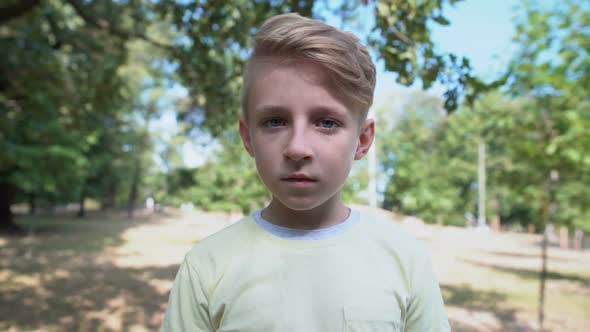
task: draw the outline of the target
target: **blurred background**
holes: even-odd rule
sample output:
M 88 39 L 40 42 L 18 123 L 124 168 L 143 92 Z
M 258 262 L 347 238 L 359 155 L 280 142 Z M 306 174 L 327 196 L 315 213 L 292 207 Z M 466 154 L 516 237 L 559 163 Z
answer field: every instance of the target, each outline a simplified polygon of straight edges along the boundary
M 590 323 L 590 142 L 590 1 L 453 0 L 255 1 L 138 0 L 4 0 L 0 2 L 0 331 L 153 331 L 159 328 L 175 273 L 185 253 L 201 239 L 269 202 L 269 195 L 259 181 L 253 163 L 241 145 L 237 131 L 242 69 L 257 27 L 272 14 L 295 11 L 357 34 L 370 48 L 378 67 L 378 84 L 371 116 L 377 120 L 377 139 L 369 157 L 356 163 L 344 190 L 345 201 L 361 210 L 382 214 L 410 231 L 430 248 L 454 331 L 587 331 Z

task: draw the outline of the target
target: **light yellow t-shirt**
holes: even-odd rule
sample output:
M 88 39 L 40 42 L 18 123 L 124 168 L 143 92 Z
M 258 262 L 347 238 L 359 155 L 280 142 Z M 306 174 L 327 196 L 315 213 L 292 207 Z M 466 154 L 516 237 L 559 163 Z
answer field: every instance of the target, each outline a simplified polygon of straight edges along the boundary
M 307 332 L 352 331 L 450 331 L 439 286 L 433 273 L 428 253 L 416 239 L 389 221 L 360 216 L 360 220 L 343 233 L 326 239 L 301 241 L 283 238 L 273 235 L 259 226 L 252 217 L 247 217 L 198 243 L 186 256 L 177 274 L 161 331 L 303 331 Z

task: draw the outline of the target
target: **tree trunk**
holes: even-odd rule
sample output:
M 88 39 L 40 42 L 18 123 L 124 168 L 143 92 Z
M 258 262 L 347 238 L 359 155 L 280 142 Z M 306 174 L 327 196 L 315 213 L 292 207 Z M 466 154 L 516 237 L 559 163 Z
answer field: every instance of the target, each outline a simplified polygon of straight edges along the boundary
M 52 194 L 51 193 L 47 199 L 47 211 L 50 215 L 54 215 L 56 211 L 57 201 L 56 196 Z
M 577 250 L 583 250 L 584 234 L 584 233 L 580 227 L 576 228 L 574 235 L 574 248 Z
M 36 196 L 34 193 L 30 193 L 28 196 L 29 200 L 29 215 L 34 215 L 36 212 Z
M 538 324 L 539 330 L 543 331 L 544 315 L 544 311 L 545 289 L 545 285 L 547 274 L 547 245 L 548 241 L 546 229 L 543 233 L 542 248 L 542 266 L 540 276 L 539 298 L 538 309 Z
M 139 162 L 137 162 L 135 166 L 135 167 L 131 188 L 128 200 L 128 218 L 129 220 L 133 219 L 134 210 L 137 197 L 140 174 L 141 171 Z
M 493 214 L 491 224 L 492 229 L 496 232 L 500 232 L 501 231 L 501 227 L 500 206 L 500 202 L 496 193 L 493 197 L 491 206 L 492 204 Z
M 79 198 L 79 209 L 77 214 L 78 218 L 84 218 L 86 217 L 85 202 L 86 195 L 85 184 L 83 184 L 81 190 Z
M 478 146 L 478 210 L 478 216 L 477 221 L 478 227 L 485 227 L 486 225 L 486 173 L 486 168 L 485 143 L 480 136 Z
M 32 11 L 36 6 L 40 4 L 41 0 L 21 0 L 11 4 L 0 7 L 0 23 L 4 23 L 10 20 L 24 15 Z
M 11 206 L 13 202 L 16 188 L 11 183 L 0 181 L 0 232 L 5 233 L 22 233 L 22 229 L 14 223 L 14 217 L 11 210 Z
M 538 326 L 539 330 L 543 331 L 544 318 L 545 288 L 547 273 L 547 254 L 548 238 L 547 225 L 552 224 L 556 208 L 555 199 L 555 195 L 559 174 L 557 170 L 550 170 L 547 186 L 548 196 L 548 203 L 545 211 L 543 220 L 544 224 L 541 259 L 542 257 L 542 264 L 540 278 L 538 312 Z
M 101 205 L 101 210 L 103 210 L 112 209 L 115 205 L 115 201 L 117 190 L 118 189 L 117 184 L 115 181 L 111 181 L 108 185 L 107 189 L 102 198 Z

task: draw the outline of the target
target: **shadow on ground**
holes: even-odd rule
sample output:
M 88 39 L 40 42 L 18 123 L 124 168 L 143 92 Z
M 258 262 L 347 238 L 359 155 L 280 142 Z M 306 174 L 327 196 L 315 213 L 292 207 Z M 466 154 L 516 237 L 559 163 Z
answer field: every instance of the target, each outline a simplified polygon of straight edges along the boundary
M 473 261 L 466 259 L 462 260 L 475 266 L 487 268 L 502 272 L 514 274 L 523 279 L 534 280 L 539 279 L 540 270 L 535 270 L 505 266 L 494 264 Z M 590 287 L 590 280 L 581 276 L 575 274 L 569 273 L 556 272 L 549 270 L 546 276 L 548 280 L 565 281 L 569 281 L 577 283 L 584 287 Z
M 117 266 L 102 253 L 109 248 L 119 246 L 123 241 L 121 234 L 127 229 L 146 221 L 106 220 L 74 220 L 61 218 L 49 219 L 41 218 L 35 221 L 35 237 L 0 237 L 0 331 L 12 330 L 21 331 L 33 330 L 54 331 L 153 331 L 159 328 L 168 297 L 168 291 L 179 265 L 128 267 Z
M 481 250 L 481 252 L 487 254 L 502 257 L 520 259 L 527 259 L 540 260 L 541 258 L 539 253 L 521 253 L 502 251 L 493 251 Z M 550 261 L 571 262 L 579 261 L 579 259 L 573 258 L 557 257 L 553 256 L 549 256 Z
M 138 226 L 147 222 L 158 220 L 161 216 L 157 214 L 147 216 L 139 210 L 135 219 L 128 220 L 122 211 L 93 211 L 87 213 L 85 219 L 66 214 L 48 214 L 31 216 L 27 215 L 17 216 L 16 221 L 17 225 L 24 231 L 20 234 L 12 235 L 0 234 L 0 238 L 10 243 L 10 247 L 16 250 L 30 249 L 43 251 L 47 250 L 56 251 L 71 249 L 84 253 L 100 253 L 106 248 L 121 245 L 123 241 L 121 236 L 125 230 Z
M 454 307 L 461 308 L 473 313 L 473 317 L 474 325 L 478 325 L 483 330 L 514 331 L 528 331 L 524 322 L 519 322 L 516 316 L 517 310 L 506 305 L 506 295 L 493 291 L 482 291 L 476 290 L 466 285 L 457 286 L 451 285 L 442 285 L 441 288 L 445 301 L 446 307 Z M 460 332 L 474 331 L 474 326 L 468 325 L 451 319 L 452 330 Z M 481 312 L 490 313 L 495 318 L 493 324 L 485 321 L 479 322 L 475 322 L 478 318 L 474 316 Z M 495 323 L 499 322 L 499 326 Z
M 19 330 L 30 330 L 50 327 L 64 331 L 127 331 L 134 327 L 140 326 L 152 330 L 158 330 L 167 298 L 167 293 L 147 280 L 173 279 L 178 266 L 143 268 L 121 268 L 110 265 L 96 265 L 85 267 L 77 266 L 67 273 L 53 273 L 49 271 L 38 272 L 31 278 L 36 281 L 27 287 L 4 288 L 0 293 L 2 297 L 0 330 L 8 330 L 13 327 Z

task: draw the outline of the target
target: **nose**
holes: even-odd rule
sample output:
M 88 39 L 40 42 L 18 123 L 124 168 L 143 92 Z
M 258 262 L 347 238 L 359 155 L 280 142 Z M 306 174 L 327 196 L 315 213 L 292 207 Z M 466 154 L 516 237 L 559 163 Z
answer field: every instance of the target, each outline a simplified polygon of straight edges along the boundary
M 309 137 L 307 137 L 305 130 L 297 129 L 294 128 L 282 154 L 287 158 L 293 161 L 298 161 L 303 160 L 310 159 L 312 155 L 312 149 L 309 143 Z

